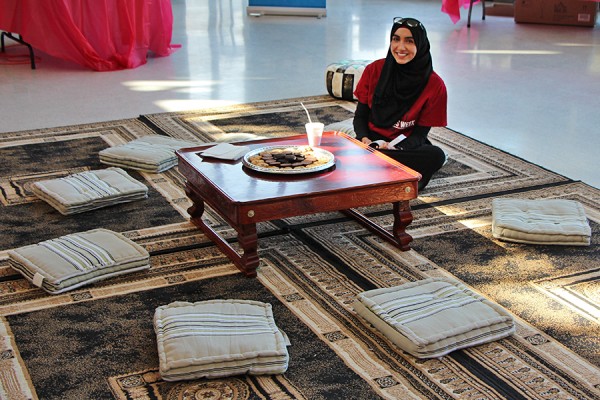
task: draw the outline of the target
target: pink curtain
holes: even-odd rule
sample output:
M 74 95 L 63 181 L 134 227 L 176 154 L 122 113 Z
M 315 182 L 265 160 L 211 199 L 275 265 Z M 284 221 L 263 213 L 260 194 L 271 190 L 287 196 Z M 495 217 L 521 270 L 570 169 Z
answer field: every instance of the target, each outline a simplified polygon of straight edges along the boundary
M 106 71 L 138 67 L 146 62 L 147 54 L 151 52 L 158 56 L 166 56 L 172 53 L 174 46 L 171 45 L 173 18 L 170 0 L 0 0 L 0 29 L 21 35 L 23 39 L 35 48 L 53 56 L 74 62 L 97 71 Z
M 442 0 L 442 6 L 441 11 L 448 14 L 454 24 L 456 24 L 460 19 L 460 7 L 468 9 L 470 4 L 470 0 Z M 478 4 L 480 0 L 476 0 L 473 4 Z

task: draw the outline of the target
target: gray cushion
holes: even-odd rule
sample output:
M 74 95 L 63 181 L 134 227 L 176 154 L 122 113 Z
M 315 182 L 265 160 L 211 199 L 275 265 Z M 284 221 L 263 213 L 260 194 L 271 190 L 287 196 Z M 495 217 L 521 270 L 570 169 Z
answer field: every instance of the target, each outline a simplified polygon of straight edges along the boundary
M 61 293 L 103 279 L 149 268 L 149 254 L 144 248 L 120 234 L 106 229 L 95 229 L 85 232 L 71 234 L 8 251 L 10 265 L 36 286 L 52 294 Z
M 502 338 L 514 333 L 514 323 L 510 314 L 498 305 L 473 292 L 460 282 L 441 278 L 430 278 L 423 280 L 409 283 L 395 287 L 370 290 L 359 294 L 354 304 L 355 311 L 404 351 L 418 358 L 431 358 L 443 356 L 455 350 L 477 345 Z
M 492 233 L 494 237 L 502 240 L 521 243 L 534 244 L 561 245 L 575 245 L 586 246 L 591 244 L 591 229 L 582 205 L 577 201 L 562 199 L 551 199 L 529 200 L 504 198 L 506 199 L 493 199 L 492 204 Z
M 178 164 L 178 160 L 175 152 L 181 148 L 198 146 L 198 143 L 191 142 L 160 135 L 148 135 L 121 145 L 105 149 L 99 152 L 100 162 L 110 165 L 127 168 L 156 173 L 163 172 Z
M 349 119 L 342 121 L 329 124 L 324 127 L 324 131 L 337 131 L 342 132 L 352 137 L 356 137 L 353 124 L 353 118 L 349 118 Z
M 46 202 L 64 215 L 75 214 L 116 204 L 147 198 L 148 188 L 143 184 L 134 179 L 123 170 L 119 168 L 109 168 L 101 170 L 89 171 L 70 175 L 65 177 L 36 182 L 32 186 L 32 191 L 37 197 Z
M 189 379 L 222 377 L 241 374 L 282 374 L 288 369 L 287 337 L 276 326 L 270 304 L 247 300 L 211 300 L 194 303 L 184 302 L 176 302 L 156 308 L 154 321 L 158 350 L 161 377 L 167 381 L 173 381 Z

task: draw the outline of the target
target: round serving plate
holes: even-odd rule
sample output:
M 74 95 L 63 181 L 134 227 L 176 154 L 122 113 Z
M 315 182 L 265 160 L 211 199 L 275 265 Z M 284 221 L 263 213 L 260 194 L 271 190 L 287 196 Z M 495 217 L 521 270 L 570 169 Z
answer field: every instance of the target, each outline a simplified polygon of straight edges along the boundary
M 333 154 L 326 150 L 319 148 L 312 148 L 315 155 L 320 160 L 322 159 L 326 161 L 315 166 L 299 167 L 292 168 L 290 167 L 264 167 L 253 164 L 250 160 L 251 158 L 260 154 L 260 153 L 269 151 L 290 149 L 292 151 L 300 151 L 309 146 L 293 146 L 279 145 L 277 146 L 268 146 L 255 149 L 245 154 L 242 160 L 243 165 L 248 168 L 255 171 L 272 174 L 277 174 L 290 175 L 311 173 L 325 170 L 331 167 L 335 164 L 335 159 Z

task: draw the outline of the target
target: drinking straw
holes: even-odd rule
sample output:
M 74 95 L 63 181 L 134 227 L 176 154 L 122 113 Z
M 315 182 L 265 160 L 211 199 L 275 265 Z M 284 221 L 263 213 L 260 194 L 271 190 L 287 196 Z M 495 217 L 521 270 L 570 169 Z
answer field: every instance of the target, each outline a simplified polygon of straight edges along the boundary
M 300 103 L 306 112 L 306 113 L 308 117 L 309 123 L 312 123 L 310 115 L 307 109 L 301 101 Z

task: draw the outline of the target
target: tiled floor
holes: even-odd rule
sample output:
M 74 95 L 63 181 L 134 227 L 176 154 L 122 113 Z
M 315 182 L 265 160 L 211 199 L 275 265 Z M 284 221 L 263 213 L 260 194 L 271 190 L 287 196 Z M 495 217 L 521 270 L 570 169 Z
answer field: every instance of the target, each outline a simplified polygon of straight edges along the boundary
M 474 6 L 472 28 L 466 26 L 466 10 L 461 11 L 463 18 L 456 25 L 442 12 L 440 0 L 327 0 L 327 17 L 266 16 L 254 17 L 246 15 L 247 0 L 172 0 L 175 19 L 173 42 L 183 47 L 169 57 L 149 59 L 147 64 L 136 69 L 112 72 L 95 72 L 40 54 L 37 70 L 31 70 L 28 65 L 0 65 L 0 133 L 132 117 L 143 114 L 294 97 L 326 94 L 324 72 L 327 64 L 343 59 L 373 59 L 385 56 L 392 16 L 412 16 L 421 20 L 427 28 L 434 58 L 434 67 L 445 80 L 449 91 L 449 127 L 569 177 L 600 188 L 600 111 L 600 23 L 593 28 L 524 24 L 516 24 L 511 17 L 490 16 L 481 21 L 481 5 Z

